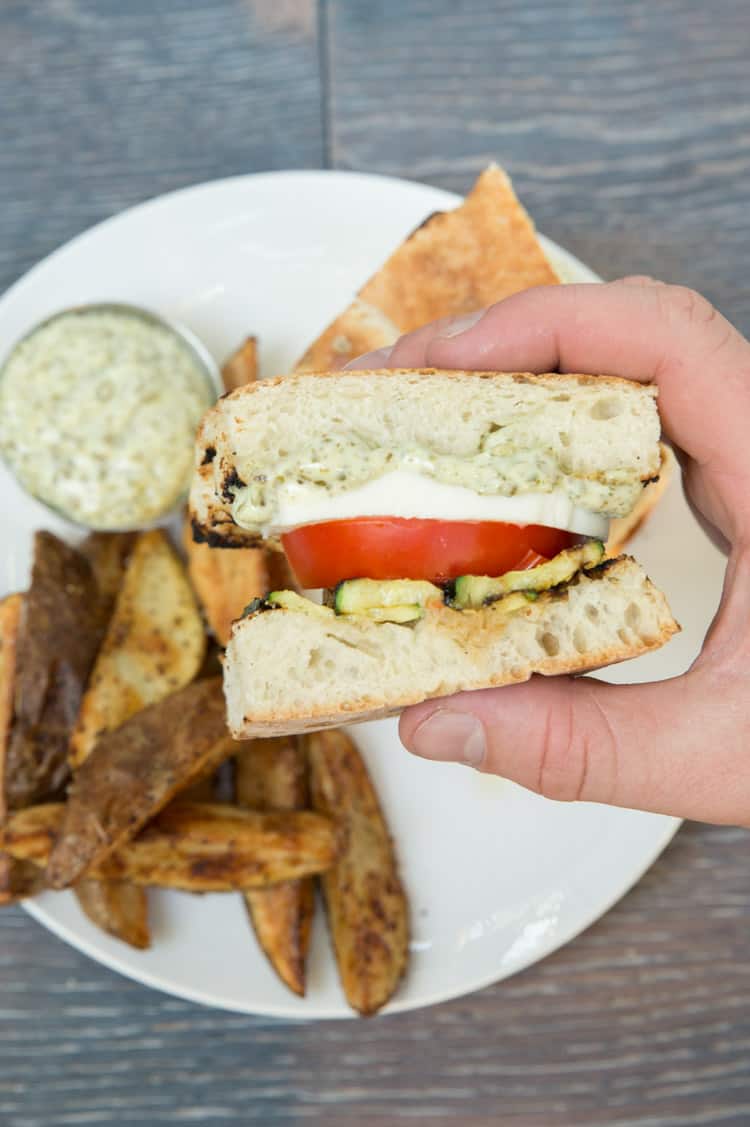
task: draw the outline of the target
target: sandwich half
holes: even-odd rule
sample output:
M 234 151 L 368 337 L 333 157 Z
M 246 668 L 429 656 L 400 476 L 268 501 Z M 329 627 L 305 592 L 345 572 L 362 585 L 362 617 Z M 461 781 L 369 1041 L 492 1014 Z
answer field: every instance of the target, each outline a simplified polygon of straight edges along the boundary
M 296 375 L 243 388 L 220 401 L 206 416 L 199 432 L 190 510 L 195 538 L 229 547 L 264 542 L 284 547 L 302 589 L 317 589 L 318 598 L 279 590 L 251 603 L 232 629 L 226 652 L 224 681 L 230 729 L 236 738 L 291 733 L 386 715 L 433 696 L 526 680 L 533 674 L 578 672 L 630 658 L 663 644 L 678 628 L 663 597 L 632 558 L 604 559 L 610 518 L 624 518 L 638 505 L 645 485 L 659 476 L 659 425 L 655 388 L 626 380 L 584 375 L 390 370 Z

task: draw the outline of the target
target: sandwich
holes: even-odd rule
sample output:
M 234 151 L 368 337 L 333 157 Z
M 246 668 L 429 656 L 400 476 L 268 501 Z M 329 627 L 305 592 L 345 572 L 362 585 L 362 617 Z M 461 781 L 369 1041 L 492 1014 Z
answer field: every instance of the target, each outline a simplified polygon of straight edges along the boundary
M 631 557 L 605 558 L 609 519 L 626 517 L 639 504 L 645 486 L 658 476 L 661 456 L 655 388 L 628 380 L 590 375 L 392 370 L 300 374 L 246 386 L 219 401 L 206 415 L 199 431 L 190 503 L 194 537 L 217 546 L 244 547 L 262 543 L 283 548 L 302 590 L 275 590 L 251 602 L 233 626 L 223 665 L 229 727 L 235 739 L 287 734 L 384 716 L 431 697 L 527 680 L 533 674 L 576 673 L 630 658 L 662 645 L 678 629 L 664 597 Z

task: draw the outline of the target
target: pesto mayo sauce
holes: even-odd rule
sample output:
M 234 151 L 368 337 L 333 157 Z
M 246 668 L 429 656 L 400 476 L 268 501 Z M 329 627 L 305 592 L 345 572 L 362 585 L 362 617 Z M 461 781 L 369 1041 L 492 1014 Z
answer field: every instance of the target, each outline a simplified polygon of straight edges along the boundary
M 644 488 L 637 469 L 609 470 L 594 478 L 568 473 L 552 450 L 530 450 L 496 442 L 489 435 L 476 453 L 463 457 L 439 453 L 433 450 L 401 450 L 371 445 L 353 435 L 325 435 L 305 462 L 295 452 L 277 460 L 273 474 L 252 475 L 238 458 L 239 474 L 248 483 L 234 490 L 231 516 L 240 527 L 256 530 L 277 526 L 288 502 L 317 508 L 331 497 L 342 496 L 393 475 L 403 473 L 454 488 L 459 487 L 481 496 L 513 498 L 519 495 L 562 494 L 574 505 L 591 513 L 612 516 L 626 515 L 634 506 Z M 419 482 L 412 480 L 411 489 Z
M 191 476 L 194 435 L 201 416 L 213 400 L 209 378 L 185 342 L 168 328 L 124 310 L 66 312 L 45 323 L 17 345 L 0 372 L 0 453 L 23 486 L 36 497 L 77 522 L 103 530 L 146 525 L 169 511 L 186 490 Z

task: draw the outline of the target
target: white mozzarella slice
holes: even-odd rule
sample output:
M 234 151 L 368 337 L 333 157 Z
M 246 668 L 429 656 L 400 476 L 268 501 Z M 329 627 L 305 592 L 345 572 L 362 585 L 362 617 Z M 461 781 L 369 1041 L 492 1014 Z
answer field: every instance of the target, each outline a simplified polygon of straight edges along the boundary
M 524 493 L 508 497 L 481 495 L 463 486 L 444 484 L 430 477 L 406 470 L 397 470 L 349 491 L 332 494 L 289 483 L 279 490 L 277 511 L 273 523 L 264 530 L 264 535 L 275 535 L 306 524 L 373 516 L 463 521 L 499 521 L 521 525 L 536 524 L 606 540 L 608 532 L 608 518 L 577 506 L 561 491 Z

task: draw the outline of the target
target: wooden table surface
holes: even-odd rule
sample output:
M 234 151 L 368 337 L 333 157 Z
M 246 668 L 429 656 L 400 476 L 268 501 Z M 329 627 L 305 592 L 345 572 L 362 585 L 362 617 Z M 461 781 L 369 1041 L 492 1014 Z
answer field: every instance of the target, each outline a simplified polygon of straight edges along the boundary
M 489 159 L 507 166 L 540 228 L 609 277 L 641 270 L 700 288 L 745 332 L 750 331 L 750 15 L 746 0 L 596 1 L 303 0 L 4 0 L 0 8 L 0 290 L 65 240 L 97 221 L 147 197 L 217 176 L 288 167 L 336 167 L 391 173 L 464 191 Z M 207 1010 L 148 991 L 98 966 L 51 936 L 19 910 L 0 913 L 0 1123 L 5 1127 L 255 1123 L 386 1124 L 400 1118 L 426 1123 L 557 1125 L 750 1124 L 750 888 L 747 835 L 743 831 L 688 825 L 636 889 L 576 942 L 517 977 L 464 999 L 413 1014 L 364 1022 L 295 1024 Z

